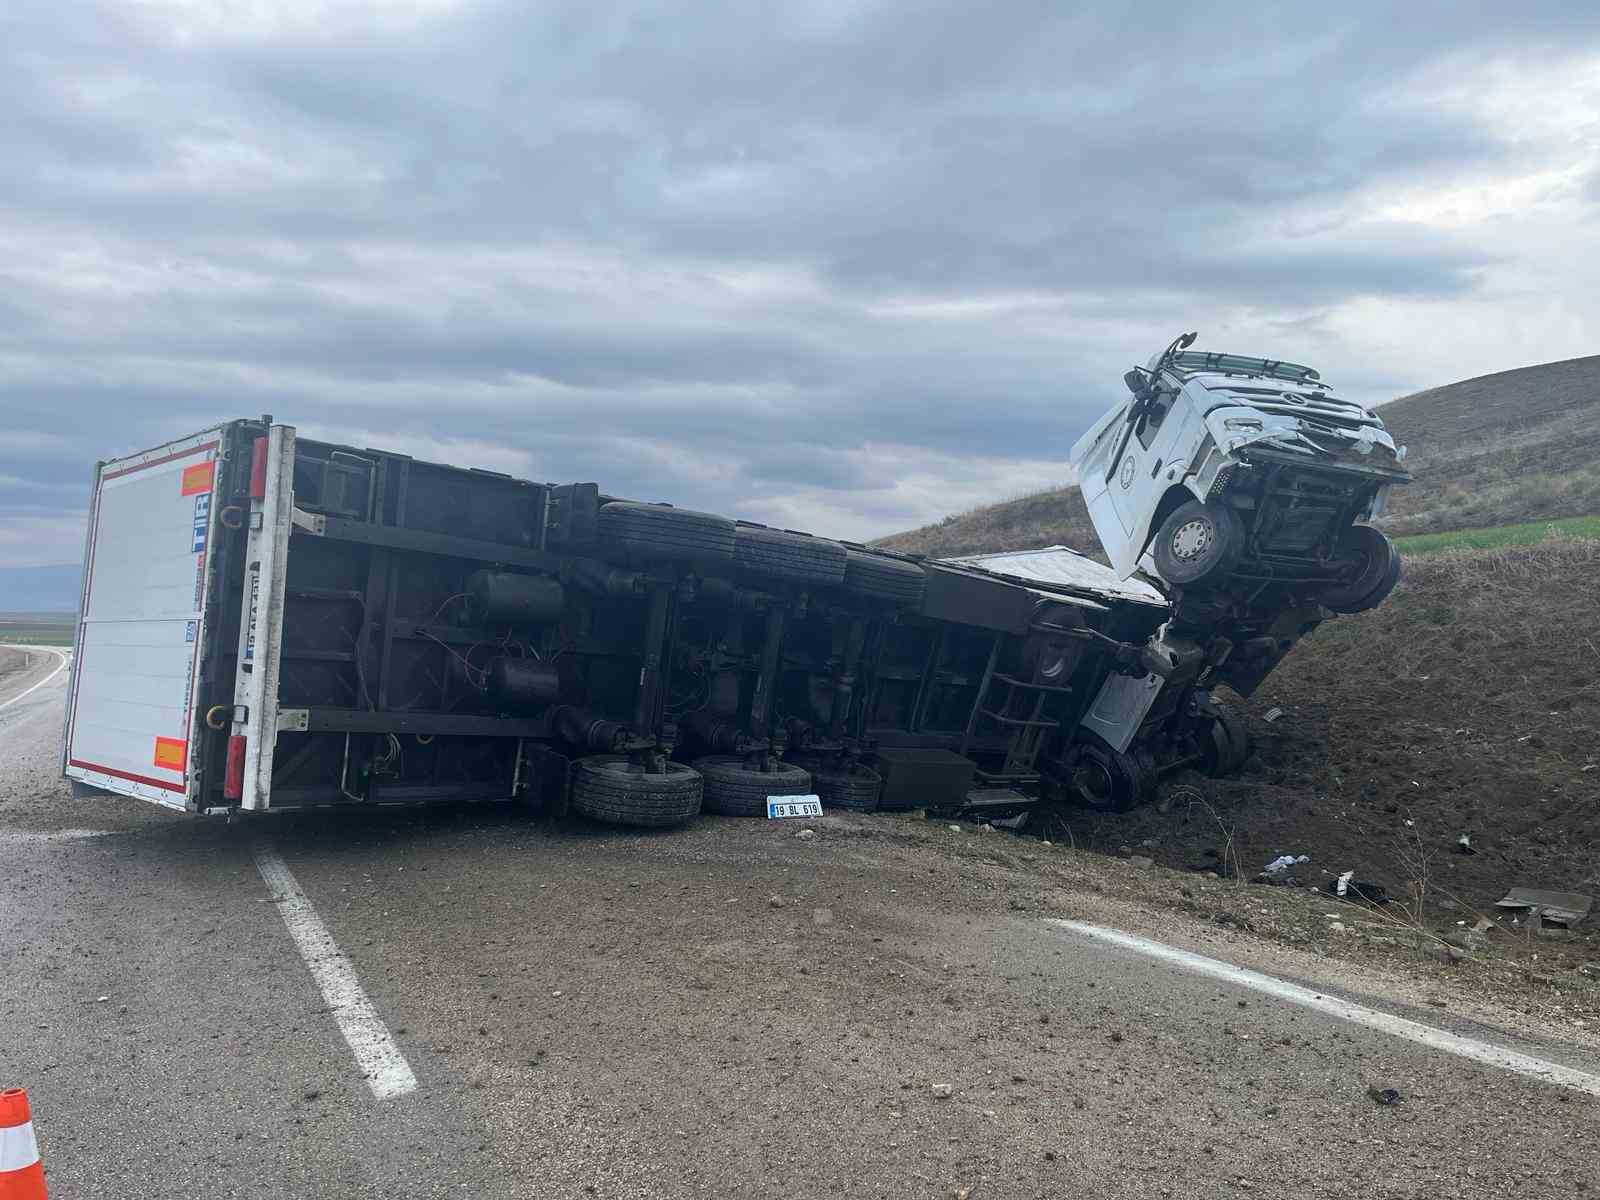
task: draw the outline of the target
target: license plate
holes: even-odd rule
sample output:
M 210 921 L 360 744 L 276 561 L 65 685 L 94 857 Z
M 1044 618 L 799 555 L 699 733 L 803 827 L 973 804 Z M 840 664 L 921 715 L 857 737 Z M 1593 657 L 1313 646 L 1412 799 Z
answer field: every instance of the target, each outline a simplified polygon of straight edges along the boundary
M 812 817 L 819 817 L 823 814 L 820 799 L 816 794 L 802 796 L 782 796 L 768 797 L 767 802 L 768 818 L 773 819 Z

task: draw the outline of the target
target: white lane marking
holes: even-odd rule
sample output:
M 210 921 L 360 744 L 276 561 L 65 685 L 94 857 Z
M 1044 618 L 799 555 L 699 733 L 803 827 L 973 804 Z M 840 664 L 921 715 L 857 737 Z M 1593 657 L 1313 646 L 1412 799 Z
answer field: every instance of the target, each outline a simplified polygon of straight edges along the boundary
M 0 832 L 0 845 L 44 843 L 85 839 L 109 835 L 114 830 L 66 829 L 54 831 L 18 831 Z
M 259 848 L 254 855 L 259 872 L 278 900 L 277 906 L 290 933 L 377 1099 L 388 1099 L 416 1091 L 417 1079 L 360 985 L 352 965 L 336 943 L 281 857 L 271 848 Z
M 1433 1048 L 1579 1092 L 1600 1097 L 1600 1076 L 1366 1007 L 1266 975 L 1131 934 L 1080 921 L 1048 919 L 1046 923 L 1179 966 L 1195 973 L 1256 990 L 1280 999 Z
M 56 668 L 49 676 L 30 687 L 12 699 L 0 704 L 0 710 L 10 707 L 53 680 L 66 667 L 68 659 L 66 653 L 45 647 L 30 647 L 30 649 L 40 649 L 52 654 L 56 654 L 59 660 Z

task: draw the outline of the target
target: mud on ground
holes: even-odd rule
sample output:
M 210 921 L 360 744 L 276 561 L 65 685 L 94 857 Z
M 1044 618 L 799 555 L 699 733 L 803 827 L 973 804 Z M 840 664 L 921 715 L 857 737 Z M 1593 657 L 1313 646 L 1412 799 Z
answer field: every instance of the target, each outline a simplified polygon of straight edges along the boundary
M 1072 837 L 1081 847 L 1147 856 L 1181 871 L 1253 875 L 1279 854 L 1311 855 L 1299 878 L 1313 888 L 1346 869 L 1377 882 L 1410 907 L 1423 892 L 1423 926 L 1437 933 L 1471 925 L 1514 885 L 1600 895 L 1600 602 L 1591 583 L 1600 567 L 1600 542 L 1573 541 L 1487 552 L 1459 552 L 1407 561 L 1403 586 L 1376 612 L 1330 622 L 1294 651 L 1251 702 L 1233 701 L 1248 715 L 1255 750 L 1240 778 L 1221 781 L 1190 775 L 1167 781 L 1161 806 L 1118 817 L 1066 814 Z M 1572 974 L 1600 958 L 1599 912 L 1571 939 L 1492 933 L 1504 952 L 1537 973 Z M 1379 924 L 1415 925 L 1395 904 Z M 1458 853 L 1455 843 L 1464 832 L 1476 853 Z

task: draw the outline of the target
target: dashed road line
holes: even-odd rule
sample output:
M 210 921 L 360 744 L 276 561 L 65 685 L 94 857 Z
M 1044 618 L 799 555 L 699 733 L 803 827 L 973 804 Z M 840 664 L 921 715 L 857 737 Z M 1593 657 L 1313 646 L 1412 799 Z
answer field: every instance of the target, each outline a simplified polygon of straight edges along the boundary
M 262 877 L 275 894 L 278 909 L 295 944 L 308 967 L 368 1083 L 370 1090 L 379 1099 L 395 1098 L 417 1090 L 418 1080 L 361 986 L 349 958 L 339 948 L 278 852 L 266 847 L 256 849 L 255 862 Z
M 1302 986 L 1132 934 L 1081 921 L 1048 919 L 1049 925 L 1145 955 L 1201 975 L 1248 988 L 1321 1013 L 1536 1080 L 1594 1096 L 1600 1096 L 1600 1075 L 1555 1063 L 1308 989 Z

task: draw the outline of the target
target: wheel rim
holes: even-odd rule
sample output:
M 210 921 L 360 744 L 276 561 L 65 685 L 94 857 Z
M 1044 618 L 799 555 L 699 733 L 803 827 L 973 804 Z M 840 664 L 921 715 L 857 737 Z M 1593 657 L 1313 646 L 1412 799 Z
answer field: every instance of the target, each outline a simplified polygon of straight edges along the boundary
M 1114 792 L 1114 782 L 1108 767 L 1103 763 L 1092 761 L 1079 764 L 1074 776 L 1074 782 L 1092 807 L 1106 807 L 1110 802 Z
M 1195 560 L 1205 554 L 1213 540 L 1213 532 L 1210 522 L 1201 518 L 1196 518 L 1181 524 L 1171 537 L 1171 547 L 1174 557 L 1180 561 L 1187 562 Z

